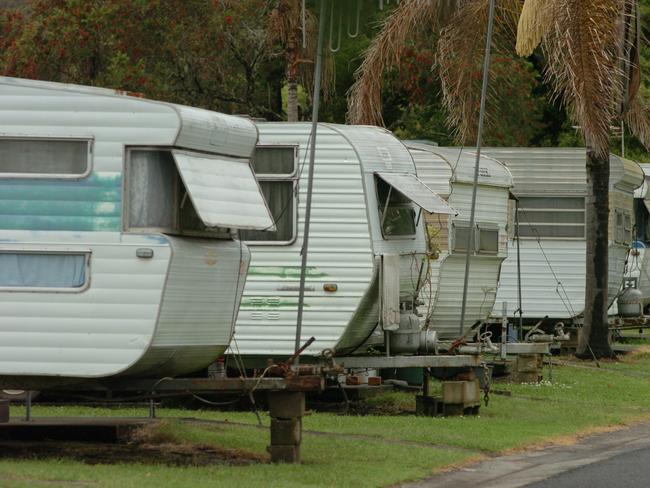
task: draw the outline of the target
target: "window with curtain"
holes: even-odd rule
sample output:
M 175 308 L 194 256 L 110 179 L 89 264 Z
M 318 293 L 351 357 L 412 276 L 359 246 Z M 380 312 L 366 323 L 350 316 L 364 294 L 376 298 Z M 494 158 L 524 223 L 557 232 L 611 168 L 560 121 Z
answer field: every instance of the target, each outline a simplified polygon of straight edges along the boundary
M 62 289 L 68 289 L 72 291 L 84 289 L 87 282 L 88 253 L 27 252 L 0 251 L 0 287 L 6 288 L 27 289 L 53 288 Z
M 7 175 L 27 177 L 33 176 L 70 177 L 80 177 L 86 175 L 89 171 L 90 140 L 18 138 L 9 138 L 1 137 L 0 142 L 0 176 Z
M 146 149 L 131 149 L 129 153 L 126 169 L 125 190 L 127 214 L 126 231 L 155 231 L 173 234 L 192 235 L 221 238 L 226 235 L 224 229 L 206 227 L 197 214 L 178 172 L 172 153 L 168 150 Z
M 253 155 L 252 164 L 256 176 L 276 226 L 276 230 L 240 230 L 240 239 L 244 241 L 283 243 L 289 244 L 295 239 L 296 223 L 296 199 L 295 184 L 297 168 L 296 146 L 257 146 Z
M 535 238 L 570 238 L 585 239 L 585 197 L 553 197 L 520 197 L 518 206 L 519 234 L 522 238 L 530 237 Z

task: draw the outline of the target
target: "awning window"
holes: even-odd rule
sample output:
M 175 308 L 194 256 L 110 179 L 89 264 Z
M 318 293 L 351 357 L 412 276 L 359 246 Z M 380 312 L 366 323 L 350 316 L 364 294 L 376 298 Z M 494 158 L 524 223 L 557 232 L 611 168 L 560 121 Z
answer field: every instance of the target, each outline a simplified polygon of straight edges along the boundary
M 420 180 L 414 174 L 402 173 L 390 173 L 378 172 L 376 175 L 424 210 L 432 213 L 457 215 L 457 212 L 452 208 L 437 194 L 430 189 Z
M 212 156 L 176 150 L 172 151 L 177 168 L 190 199 L 198 215 L 207 227 L 229 227 L 241 229 L 268 230 L 275 230 L 275 225 L 251 168 L 247 161 L 234 159 L 223 156 Z

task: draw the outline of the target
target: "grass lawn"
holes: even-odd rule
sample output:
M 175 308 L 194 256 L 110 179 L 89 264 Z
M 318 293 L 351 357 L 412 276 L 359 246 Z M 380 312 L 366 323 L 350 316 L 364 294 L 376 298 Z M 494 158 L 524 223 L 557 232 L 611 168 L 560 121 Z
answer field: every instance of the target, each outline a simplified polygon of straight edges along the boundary
M 410 415 L 344 415 L 332 413 L 311 413 L 304 418 L 303 465 L 273 465 L 262 462 L 239 465 L 220 464 L 197 467 L 179 467 L 133 463 L 92 465 L 70 459 L 63 452 L 60 460 L 0 460 L 0 484 L 4 487 L 45 485 L 52 486 L 225 486 L 234 483 L 243 486 L 389 486 L 402 481 L 423 478 L 443 468 L 500 452 L 574 438 L 577 434 L 629 424 L 647 417 L 650 412 L 650 348 L 615 361 L 601 362 L 601 367 L 567 358 L 554 359 L 551 382 L 548 367 L 544 371 L 546 380 L 540 384 L 519 385 L 497 382 L 492 387 L 501 394 L 493 394 L 488 407 L 482 407 L 479 417 L 427 418 Z M 157 414 L 166 421 L 161 427 L 170 442 L 187 445 L 216 446 L 267 460 L 268 430 L 259 428 L 254 413 L 202 411 L 161 408 Z M 33 409 L 34 416 L 147 416 L 146 408 L 120 409 L 40 406 L 36 403 Z M 415 404 L 411 393 L 388 393 L 368 401 L 367 408 L 409 410 Z M 179 422 L 180 417 L 225 421 L 195 424 Z M 20 416 L 22 408 L 17 406 L 12 413 Z M 263 415 L 263 422 L 267 427 L 270 419 Z

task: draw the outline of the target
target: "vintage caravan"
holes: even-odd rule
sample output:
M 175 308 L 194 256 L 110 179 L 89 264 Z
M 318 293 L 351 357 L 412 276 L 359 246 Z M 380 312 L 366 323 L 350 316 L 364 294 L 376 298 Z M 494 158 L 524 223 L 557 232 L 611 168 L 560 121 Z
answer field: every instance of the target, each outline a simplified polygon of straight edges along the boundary
M 522 315 L 524 322 L 535 321 L 547 316 L 551 319 L 565 321 L 578 318 L 583 314 L 584 305 L 586 248 L 585 241 L 586 154 L 585 148 L 485 148 L 484 153 L 506 164 L 514 179 L 513 193 L 517 198 L 520 244 Z M 610 305 L 616 299 L 621 286 L 628 249 L 632 239 L 634 190 L 643 184 L 643 171 L 636 162 L 610 155 L 609 288 Z M 510 227 L 508 258 L 503 262 L 494 313 L 500 317 L 502 302 L 506 302 L 509 317 L 514 317 L 518 308 L 516 242 L 514 235 L 514 211 Z
M 229 345 L 249 262 L 249 251 L 233 237 L 236 229 L 269 229 L 274 225 L 248 161 L 258 138 L 254 124 L 243 118 L 127 96 L 111 90 L 0 77 L 0 342 L 0 375 L 3 387 L 43 389 L 85 380 L 130 376 L 165 376 L 189 373 L 209 365 Z
M 418 176 L 424 183 L 445 198 L 459 214 L 455 216 L 427 214 L 426 219 L 430 245 L 429 274 L 419 298 L 424 302 L 421 309 L 426 315 L 426 323 L 443 339 L 457 338 L 461 335 L 460 322 L 469 225 L 476 153 L 473 149 L 436 147 L 430 143 L 405 142 L 415 162 Z M 512 176 L 504 165 L 493 159 L 482 155 L 480 160 L 476 202 L 474 251 L 470 259 L 470 272 L 464 326 L 464 331 L 478 320 L 486 320 L 491 314 L 496 298 L 501 264 L 507 255 L 507 235 L 509 191 L 512 184 Z
M 314 172 L 313 198 L 302 341 L 314 336 L 316 340 L 304 353 L 313 356 L 328 348 L 340 355 L 364 352 L 368 340 L 384 345 L 384 332 L 388 332 L 390 353 L 433 351 L 435 338 L 415 314 L 416 299 L 425 279 L 427 249 L 421 208 L 435 215 L 455 213 L 443 200 L 417 178 L 412 157 L 402 143 L 386 130 L 375 127 L 338 125 L 322 123 L 318 125 Z M 307 123 L 258 123 L 259 143 L 253 159 L 254 168 L 277 224 L 276 231 L 244 231 L 241 236 L 251 249 L 251 264 L 236 325 L 233 350 L 249 357 L 286 357 L 294 351 L 306 184 L 311 125 Z
M 636 287 L 641 293 L 641 298 L 643 307 L 647 312 L 647 307 L 650 302 L 650 253 L 646 251 L 650 244 L 650 195 L 649 191 L 650 185 L 650 164 L 645 163 L 640 164 L 645 176 L 644 184 L 635 191 L 634 196 L 634 240 L 631 247 L 625 272 L 625 281 L 624 286 L 629 286 Z

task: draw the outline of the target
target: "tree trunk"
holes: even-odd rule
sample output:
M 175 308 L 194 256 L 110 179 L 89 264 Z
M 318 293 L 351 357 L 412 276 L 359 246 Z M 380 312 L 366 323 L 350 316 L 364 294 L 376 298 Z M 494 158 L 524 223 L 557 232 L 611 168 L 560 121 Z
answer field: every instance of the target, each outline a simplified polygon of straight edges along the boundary
M 291 81 L 287 81 L 287 120 L 290 122 L 295 122 L 299 120 L 298 101 L 298 94 L 297 83 L 295 80 Z
M 297 81 L 298 55 L 298 49 L 297 42 L 293 35 L 287 44 L 287 120 L 290 122 L 295 122 L 299 120 L 298 99 L 298 85 Z
M 592 358 L 613 357 L 614 354 L 609 344 L 609 336 L 607 316 L 608 304 L 608 234 L 609 212 L 609 153 L 602 156 L 589 147 L 587 153 L 586 243 L 586 277 L 584 323 L 576 355 L 577 357 L 587 359 Z

